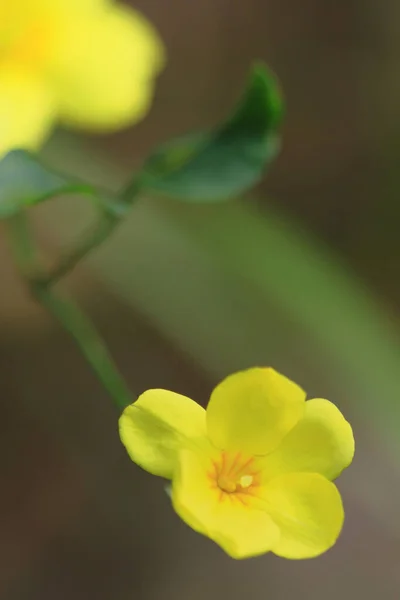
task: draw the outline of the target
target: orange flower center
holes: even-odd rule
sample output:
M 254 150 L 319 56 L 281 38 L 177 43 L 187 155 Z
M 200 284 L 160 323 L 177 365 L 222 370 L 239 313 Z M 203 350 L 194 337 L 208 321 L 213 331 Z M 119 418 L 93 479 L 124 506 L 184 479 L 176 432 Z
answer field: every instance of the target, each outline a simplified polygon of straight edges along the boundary
M 248 488 L 252 485 L 253 481 L 253 475 L 245 475 L 240 478 L 239 481 L 233 481 L 227 478 L 223 475 L 218 477 L 217 484 L 220 489 L 228 493 L 234 493 L 232 492 L 242 491 Z
M 236 453 L 230 453 L 223 451 L 217 460 L 213 461 L 213 469 L 208 473 L 212 487 L 217 489 L 220 493 L 221 501 L 225 495 L 229 494 L 242 499 L 242 494 L 253 495 L 254 490 L 260 483 L 260 473 L 256 467 L 256 461 L 255 457 L 245 457 L 240 452 Z

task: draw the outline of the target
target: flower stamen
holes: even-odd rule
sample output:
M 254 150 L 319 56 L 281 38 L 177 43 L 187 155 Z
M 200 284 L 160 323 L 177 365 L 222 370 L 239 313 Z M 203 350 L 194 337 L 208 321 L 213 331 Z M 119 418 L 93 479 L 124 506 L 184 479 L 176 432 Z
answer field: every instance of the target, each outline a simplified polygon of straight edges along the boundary
M 210 472 L 209 477 L 213 480 L 216 485 L 223 493 L 232 494 L 242 492 L 246 492 L 255 484 L 254 480 L 253 473 L 249 473 L 248 469 L 255 459 L 251 458 L 245 461 L 240 461 L 241 456 L 240 453 L 233 457 L 233 462 L 231 462 L 230 457 L 224 452 L 222 452 L 220 458 L 220 462 L 212 462 L 215 469 L 215 480 Z
M 236 491 L 237 489 L 237 484 L 224 475 L 222 475 L 218 477 L 217 483 L 219 488 L 223 491 L 228 493 L 232 493 Z
M 251 475 L 245 475 L 240 478 L 239 483 L 240 488 L 245 489 L 250 487 L 253 483 L 253 476 Z

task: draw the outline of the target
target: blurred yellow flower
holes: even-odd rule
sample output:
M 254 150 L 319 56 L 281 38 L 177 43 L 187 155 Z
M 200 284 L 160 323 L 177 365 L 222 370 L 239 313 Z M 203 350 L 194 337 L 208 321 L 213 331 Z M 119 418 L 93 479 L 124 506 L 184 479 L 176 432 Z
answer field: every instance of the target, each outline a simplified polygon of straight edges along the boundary
M 103 131 L 116 129 L 133 123 L 144 116 L 151 100 L 154 78 L 163 64 L 163 47 L 153 27 L 136 11 L 108 0 L 0 0 L 0 155 L 13 148 L 35 149 L 42 143 L 57 120 L 69 125 Z
M 292 559 L 310 558 L 320 555 L 334 544 L 342 528 L 344 513 L 340 495 L 332 480 L 351 463 L 354 453 L 354 441 L 351 427 L 336 407 L 329 401 L 322 399 L 305 400 L 307 395 L 300 387 L 271 368 L 253 368 L 229 376 L 216 387 L 212 394 L 206 411 L 189 398 L 166 390 L 149 390 L 143 393 L 135 403 L 126 408 L 120 419 L 120 436 L 132 460 L 151 473 L 172 480 L 172 500 L 174 508 L 184 521 L 197 531 L 213 539 L 233 558 L 244 558 L 271 551 L 280 556 Z

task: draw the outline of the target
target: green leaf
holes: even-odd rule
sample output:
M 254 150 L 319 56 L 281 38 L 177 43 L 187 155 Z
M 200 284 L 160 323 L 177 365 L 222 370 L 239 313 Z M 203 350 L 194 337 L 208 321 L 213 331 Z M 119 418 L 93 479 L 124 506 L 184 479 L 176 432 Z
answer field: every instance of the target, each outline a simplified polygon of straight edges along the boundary
M 221 126 L 209 133 L 195 133 L 168 143 L 160 148 L 146 163 L 142 175 L 142 184 L 146 189 L 189 202 L 202 202 L 223 201 L 239 195 L 254 186 L 260 179 L 266 166 L 273 160 L 279 149 L 278 127 L 281 121 L 283 109 L 281 95 L 275 78 L 263 65 L 257 65 L 252 71 L 250 78 L 242 99 L 233 115 Z
M 71 193 L 93 193 L 90 186 L 72 181 L 52 172 L 40 164 L 35 157 L 22 150 L 15 150 L 6 155 L 0 162 L 0 219 L 8 218 L 13 216 L 22 210 L 57 195 Z

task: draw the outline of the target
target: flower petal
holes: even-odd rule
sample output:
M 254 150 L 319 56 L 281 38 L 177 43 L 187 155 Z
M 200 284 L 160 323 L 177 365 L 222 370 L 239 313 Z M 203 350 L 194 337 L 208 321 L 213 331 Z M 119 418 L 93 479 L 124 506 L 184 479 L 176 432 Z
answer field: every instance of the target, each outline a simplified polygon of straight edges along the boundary
M 163 48 L 155 29 L 143 16 L 127 7 L 108 6 L 102 12 L 98 11 L 95 19 L 90 17 L 71 20 L 65 24 L 59 43 L 53 67 L 53 78 L 58 94 L 61 118 L 68 124 L 103 130 L 113 129 L 131 124 L 142 118 L 148 110 L 153 92 L 153 80 L 163 64 Z
M 321 554 L 333 546 L 339 535 L 343 524 L 344 514 L 341 497 L 335 485 L 319 474 L 311 473 L 294 473 L 280 476 L 272 480 L 263 490 L 264 497 L 267 502 L 269 514 L 280 529 L 281 535 L 276 545 L 272 550 L 275 554 L 286 558 L 295 559 L 312 558 Z
M 306 402 L 304 416 L 283 440 L 276 450 L 263 459 L 264 478 L 270 478 L 288 472 L 313 472 L 318 473 L 333 481 L 352 461 L 354 454 L 354 439 L 351 427 L 337 407 L 326 399 L 314 399 Z
M 55 108 L 53 98 L 47 87 L 38 79 L 25 72 L 14 70 L 3 69 L 0 75 L 0 156 L 15 148 L 36 149 L 48 134 L 55 117 Z
M 143 393 L 136 402 L 126 408 L 119 420 L 119 428 L 121 440 L 125 446 L 132 460 L 150 473 L 171 479 L 177 458 L 177 453 L 183 443 L 187 443 L 188 439 L 206 435 L 205 412 L 203 408 L 192 400 L 182 395 L 170 391 L 159 389 L 153 389 Z
M 218 448 L 225 449 L 236 449 L 249 454 L 263 455 L 273 450 L 296 424 L 303 414 L 306 394 L 300 387 L 271 368 L 254 368 L 231 375 L 221 382 L 213 391 L 207 409 L 207 426 L 209 437 Z
M 245 504 L 234 494 L 224 493 L 210 481 L 209 471 L 212 464 L 211 460 L 212 450 L 205 445 L 206 440 L 202 448 L 184 449 L 180 452 L 177 470 L 174 475 L 172 491 L 172 499 L 174 508 L 181 518 L 191 527 L 198 532 L 209 537 L 218 544 L 233 558 L 240 559 L 265 553 L 278 543 L 279 535 L 279 529 L 267 513 L 253 506 L 250 502 Z M 253 500 L 249 495 L 249 501 Z

